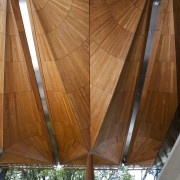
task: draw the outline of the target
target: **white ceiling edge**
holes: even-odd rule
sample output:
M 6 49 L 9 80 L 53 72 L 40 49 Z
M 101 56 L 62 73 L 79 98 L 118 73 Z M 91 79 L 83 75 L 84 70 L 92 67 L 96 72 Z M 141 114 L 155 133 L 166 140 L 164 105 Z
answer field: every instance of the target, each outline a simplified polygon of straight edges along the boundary
M 158 179 L 159 180 L 180 180 L 180 134 L 171 152 L 169 157 L 162 170 Z

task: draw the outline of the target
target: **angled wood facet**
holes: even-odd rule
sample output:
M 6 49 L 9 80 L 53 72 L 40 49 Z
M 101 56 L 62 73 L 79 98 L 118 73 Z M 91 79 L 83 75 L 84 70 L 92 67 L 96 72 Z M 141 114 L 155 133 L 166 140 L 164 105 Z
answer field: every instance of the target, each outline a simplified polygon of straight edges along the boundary
M 134 97 L 136 90 L 144 54 L 151 7 L 152 7 L 150 1 L 141 1 L 141 7 L 138 7 L 138 4 L 134 4 L 130 1 L 107 1 L 101 0 L 102 1 L 91 0 L 91 12 L 90 16 L 91 22 L 90 27 L 91 47 L 90 51 L 91 55 L 90 75 L 91 79 L 91 124 L 91 146 L 93 147 L 93 151 L 98 155 L 116 164 L 120 162 L 124 148 L 131 114 Z M 123 13 L 125 11 L 128 13 Z
M 135 92 L 143 57 L 149 20 L 150 5 L 148 1 L 140 0 L 136 2 L 129 1 L 110 1 L 102 0 L 98 1 L 92 0 L 91 1 L 71 0 L 64 1 L 52 0 L 43 1 L 35 0 L 28 1 L 28 4 L 36 47 L 45 94 L 54 134 L 58 145 L 61 163 L 69 164 L 85 164 L 87 157 L 88 151 L 92 151 L 95 156 L 94 163 L 117 164 L 120 162 L 125 141 Z M 129 102 L 119 114 L 117 114 L 117 106 L 123 106 L 128 100 Z M 125 82 L 124 77 L 128 77 L 129 81 Z M 122 90 L 121 85 L 127 86 Z M 128 97 L 121 100 L 124 95 Z M 132 70 L 132 74 L 127 73 Z M 90 28 L 89 25 L 89 17 L 90 19 Z M 127 113 L 126 117 L 123 113 Z M 133 49 L 136 45 L 138 47 Z M 116 129 L 113 133 L 114 128 Z
M 175 40 L 176 56 L 177 62 L 176 60 L 177 72 L 177 81 L 178 83 L 177 82 L 178 96 L 178 102 L 180 102 L 180 82 L 179 84 L 180 80 L 180 52 L 179 54 L 180 48 L 180 1 L 176 0 L 174 0 L 173 3 L 173 8 L 174 22 Z
M 3 104 L 4 88 L 4 69 L 5 53 L 5 39 L 6 19 L 6 13 L 7 1 L 0 0 L 0 32 L 0 152 L 2 152 L 3 148 Z
M 46 100 L 56 141 L 58 148 L 61 163 L 67 164 L 82 158 L 87 154 L 90 144 L 89 95 L 89 19 L 88 21 L 89 13 L 89 4 L 88 0 L 83 1 L 79 0 L 71 1 L 73 0 L 62 1 L 56 0 L 40 1 L 43 3 L 39 5 L 39 0 L 31 0 L 33 1 L 28 1 L 29 11 L 31 15 L 31 22 L 33 29 L 34 38 L 36 46 L 40 68 Z
M 156 29 L 153 42 L 147 71 L 141 99 L 138 113 L 129 152 L 127 162 L 129 164 L 152 164 L 159 150 L 161 144 L 165 136 L 172 119 L 177 108 L 178 103 L 177 80 L 177 61 L 179 61 L 176 56 L 176 52 L 180 50 L 175 45 L 176 34 L 176 30 L 180 24 L 175 20 L 175 16 L 177 19 L 178 13 L 179 1 L 173 0 L 162 0 L 160 10 L 157 21 Z
M 1 109 L 1 118 L 3 113 L 3 123 L 2 131 L 3 143 L 0 144 L 3 146 L 3 152 L 0 159 L 0 164 L 54 164 L 54 161 L 50 141 L 47 130 L 38 92 L 35 78 L 27 44 L 19 8 L 17 0 L 0 1 L 0 11 L 5 14 L 2 18 L 6 18 L 3 30 L 0 34 L 1 48 L 3 48 L 1 55 L 1 79 L 0 83 L 1 89 L 1 93 L 4 97 L 1 96 L 1 102 L 3 102 L 3 109 Z M 4 80 L 2 74 L 5 70 Z M 6 2 L 7 4 L 7 11 L 6 8 Z

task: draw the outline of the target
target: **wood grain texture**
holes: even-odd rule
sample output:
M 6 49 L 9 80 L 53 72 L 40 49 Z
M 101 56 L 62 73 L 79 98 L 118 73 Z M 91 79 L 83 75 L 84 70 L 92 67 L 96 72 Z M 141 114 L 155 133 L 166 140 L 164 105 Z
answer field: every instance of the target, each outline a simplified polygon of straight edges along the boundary
M 144 54 L 152 2 L 148 0 L 40 0 L 27 0 L 42 82 L 49 114 L 60 158 L 61 164 L 83 164 L 92 165 L 89 153 L 93 155 L 93 165 L 118 165 L 121 161 L 129 125 L 134 99 L 136 92 Z M 3 148 L 3 153 L 0 159 L 0 163 L 50 164 L 54 163 L 51 146 L 48 135 L 41 103 L 28 48 L 21 16 L 18 5 L 18 0 L 0 0 L 0 109 L 0 152 Z M 180 78 L 179 52 L 180 46 L 180 0 L 162 0 L 157 22 L 153 43 L 141 99 L 127 161 L 128 164 L 140 164 L 147 165 L 152 164 L 175 112 L 179 100 L 180 86 L 178 82 Z
M 124 144 L 130 117 L 133 100 L 141 64 L 146 36 L 146 30 L 149 16 L 148 9 L 144 14 L 146 0 L 132 1 L 109 1 L 104 0 L 94 1 L 69 0 L 63 1 L 52 0 L 42 1 L 33 0 L 28 2 L 29 9 L 33 31 L 43 84 L 44 89 L 54 133 L 59 150 L 61 163 L 85 163 L 88 150 L 92 150 L 97 156 L 110 164 L 115 163 L 119 163 Z M 130 102 L 126 105 L 127 111 L 123 109 L 119 118 L 123 119 L 123 113 L 127 112 L 128 114 L 124 120 L 117 120 L 115 114 L 118 109 L 111 113 L 115 117 L 109 117 L 105 119 L 108 109 L 114 103 L 116 107 L 120 104 L 124 104 L 129 99 L 123 98 L 123 93 L 130 94 Z M 120 88 L 122 84 L 128 89 L 121 89 L 118 101 L 112 102 L 116 87 Z M 109 155 L 99 151 L 110 143 L 114 143 L 107 151 Z M 127 83 L 123 80 L 130 70 L 134 70 Z M 104 120 L 106 125 L 111 121 L 117 122 L 112 126 L 102 125 Z M 105 136 L 110 133 L 109 137 L 102 139 L 104 126 L 106 130 Z M 117 125 L 115 133 L 111 134 L 110 131 Z M 99 133 L 99 137 L 95 150 L 94 146 Z M 96 147 L 101 143 L 101 148 Z M 139 47 L 133 50 L 135 46 Z M 90 28 L 89 25 L 89 17 L 90 19 Z M 118 140 L 116 141 L 116 135 Z M 97 162 L 103 162 L 102 160 Z M 100 132 L 102 126 L 102 131 Z M 107 144 L 105 142 L 106 138 Z
M 138 9 L 135 4 L 130 1 L 107 1 L 103 0 L 97 1 L 92 0 L 90 3 L 90 35 L 91 39 L 90 44 L 91 44 L 90 51 L 91 55 L 90 62 L 90 74 L 91 92 L 90 96 L 91 102 L 90 101 L 91 117 L 91 148 L 93 148 L 100 129 L 103 123 L 104 119 L 109 107 L 119 78 L 121 74 L 131 45 L 139 22 L 142 14 L 142 10 Z M 126 13 L 128 8 L 129 11 L 134 11 L 134 15 Z M 128 17 L 129 21 L 122 21 Z M 144 1 L 142 1 L 143 7 L 144 9 Z
M 2 1 L 8 3 L 7 11 L 6 12 L 7 22 L 5 28 L 5 49 L 4 53 L 5 63 L 4 92 L 3 105 L 3 153 L 0 159 L 0 164 L 53 164 L 54 162 L 52 150 L 50 141 L 47 129 L 41 104 L 31 60 L 26 39 L 19 7 L 17 0 L 9 0 L 7 1 Z M 0 2 L 0 8 L 1 6 L 1 0 Z
M 40 4 L 38 0 L 28 1 L 29 10 L 31 17 L 31 22 L 33 29 L 34 38 L 39 62 L 41 75 L 43 82 L 43 87 L 45 92 L 45 96 L 53 128 L 53 132 L 55 136 L 58 147 L 60 159 L 61 163 L 67 164 L 81 157 L 86 155 L 90 145 L 90 141 L 89 96 L 89 30 L 89 5 L 87 0 L 83 1 L 79 0 L 62 0 L 64 1 L 55 0 L 41 1 Z
M 179 9 L 180 11 L 180 2 L 178 0 L 174 0 L 173 2 L 173 6 L 174 12 L 173 10 L 174 20 L 175 36 L 175 40 L 176 54 L 177 62 L 176 60 L 177 72 L 177 82 L 179 82 L 180 80 L 180 60 L 179 62 L 180 56 L 180 52 L 179 54 L 180 46 L 180 14 Z M 178 95 L 178 102 L 180 102 L 180 83 L 177 83 Z
M 0 152 L 2 152 L 3 148 L 3 103 L 4 87 L 4 70 L 5 54 L 5 37 L 6 21 L 6 15 L 7 5 L 7 1 L 0 0 L 0 25 L 1 23 L 0 30 Z
M 172 120 L 178 104 L 177 81 L 177 67 L 176 63 L 177 59 L 176 54 L 177 49 L 175 47 L 175 31 L 174 26 L 176 27 L 174 19 L 174 13 L 173 13 L 175 6 L 174 6 L 177 1 L 169 0 L 162 0 L 160 10 L 158 17 L 154 38 L 147 71 L 141 99 L 138 113 L 129 152 L 127 162 L 129 164 L 148 164 L 153 163 L 162 142 L 165 136 L 171 121 Z
M 91 93 L 91 147 L 95 153 L 107 160 L 108 160 L 118 165 L 121 160 L 123 151 L 129 126 L 129 122 L 131 114 L 134 97 L 143 59 L 147 34 L 147 30 L 149 22 L 150 10 L 151 5 L 148 3 L 151 1 L 141 1 L 141 7 L 138 7 L 137 3 L 133 3 L 130 1 L 94 1 L 92 0 L 90 4 L 91 13 L 90 14 L 90 27 L 91 45 L 90 49 L 91 57 L 90 61 Z

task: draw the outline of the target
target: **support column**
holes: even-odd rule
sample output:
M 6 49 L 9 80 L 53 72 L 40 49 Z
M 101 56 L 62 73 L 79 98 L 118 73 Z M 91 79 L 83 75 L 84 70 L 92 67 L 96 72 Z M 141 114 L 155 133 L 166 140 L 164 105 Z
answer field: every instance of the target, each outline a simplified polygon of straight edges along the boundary
M 93 154 L 88 154 L 86 166 L 86 180 L 94 180 L 94 176 L 93 161 Z

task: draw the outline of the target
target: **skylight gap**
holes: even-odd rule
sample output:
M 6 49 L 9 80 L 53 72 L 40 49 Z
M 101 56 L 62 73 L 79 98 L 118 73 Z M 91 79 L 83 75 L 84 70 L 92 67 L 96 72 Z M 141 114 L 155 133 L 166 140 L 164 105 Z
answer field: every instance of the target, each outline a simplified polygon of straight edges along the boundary
M 29 49 L 33 66 L 37 83 L 39 93 L 43 107 L 43 109 L 47 126 L 49 134 L 53 149 L 54 155 L 56 162 L 56 164 L 59 164 L 59 157 L 57 149 L 57 147 L 52 130 L 49 115 L 45 98 L 44 91 L 42 86 L 42 82 L 39 70 L 39 67 L 36 53 L 35 46 L 34 42 L 33 37 L 28 11 L 26 0 L 19 0 L 20 11 L 21 11 L 24 27 L 26 36 Z
M 127 156 L 133 131 L 138 110 L 141 96 L 145 79 L 148 63 L 150 53 L 152 45 L 152 43 L 154 35 L 155 28 L 157 17 L 157 13 L 158 15 L 160 1 L 156 0 L 154 0 L 152 4 L 152 8 L 150 20 L 148 35 L 146 45 L 145 51 L 142 68 L 140 76 L 140 79 L 138 83 L 137 92 L 135 96 L 135 100 L 133 106 L 133 111 L 131 116 L 129 129 L 127 137 L 126 144 L 124 152 L 124 158 L 128 157 Z

